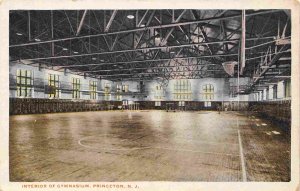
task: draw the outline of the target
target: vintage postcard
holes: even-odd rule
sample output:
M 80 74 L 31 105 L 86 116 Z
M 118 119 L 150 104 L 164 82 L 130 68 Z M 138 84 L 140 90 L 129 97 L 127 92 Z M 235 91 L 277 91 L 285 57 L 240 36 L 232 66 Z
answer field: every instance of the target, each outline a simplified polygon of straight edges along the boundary
M 85 0 L 65 0 L 41 1 L 1 0 L 0 5 L 0 44 L 1 98 L 0 133 L 0 191 L 29 190 L 67 190 L 72 191 L 141 190 L 270 190 L 295 191 L 299 189 L 299 46 L 300 2 L 295 0 L 279 1 L 212 0 L 172 1 L 145 0 L 107 1 Z

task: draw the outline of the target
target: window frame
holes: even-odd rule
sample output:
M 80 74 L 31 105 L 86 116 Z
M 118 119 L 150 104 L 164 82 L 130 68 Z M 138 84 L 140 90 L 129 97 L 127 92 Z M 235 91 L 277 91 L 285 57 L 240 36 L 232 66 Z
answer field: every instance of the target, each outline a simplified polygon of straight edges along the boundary
M 202 94 L 203 100 L 214 100 L 214 86 L 211 84 L 206 84 L 202 86 Z
M 72 98 L 75 99 L 80 99 L 80 91 L 81 85 L 80 78 L 72 78 Z
M 291 80 L 289 79 L 287 80 L 285 80 L 284 83 L 284 98 L 291 98 Z
M 89 90 L 90 95 L 90 99 L 95 100 L 97 99 L 97 81 L 95 80 L 90 80 L 89 83 L 89 88 L 90 92 Z
M 174 100 L 190 100 L 192 99 L 191 82 L 187 79 L 178 79 L 180 80 L 176 80 L 174 84 L 174 90 L 173 94 Z
M 33 97 L 34 87 L 33 82 L 34 84 L 34 79 L 33 72 L 32 70 L 20 69 L 18 69 L 17 72 L 16 80 L 17 88 L 17 97 L 22 97 L 29 98 Z M 30 75 L 27 74 L 29 73 Z M 24 74 L 25 72 L 25 76 Z
M 106 101 L 110 101 L 111 99 L 111 84 L 109 83 L 105 83 L 104 86 L 104 100 Z
M 55 89 L 55 93 L 49 93 L 48 97 L 51 98 L 60 98 L 60 94 L 61 92 L 59 88 L 60 88 L 60 84 L 59 75 L 57 74 L 48 74 L 48 84 L 50 87 L 54 87 Z
M 129 92 L 129 85 L 122 85 L 122 92 L 126 93 Z
M 278 91 L 277 93 L 278 89 L 278 85 L 273 85 L 273 89 L 272 87 L 273 91 L 273 99 L 277 99 L 278 97 Z
M 155 101 L 155 107 L 161 107 L 161 101 Z
M 161 85 L 157 84 L 155 87 L 155 92 L 154 99 L 158 100 L 162 100 L 163 99 L 163 95 L 164 95 L 163 89 Z

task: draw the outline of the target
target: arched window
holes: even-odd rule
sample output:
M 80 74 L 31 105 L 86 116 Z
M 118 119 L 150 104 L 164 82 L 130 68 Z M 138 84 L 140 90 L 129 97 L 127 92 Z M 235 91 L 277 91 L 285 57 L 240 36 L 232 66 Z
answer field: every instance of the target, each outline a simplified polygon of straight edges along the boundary
M 214 86 L 211 84 L 206 84 L 202 86 L 202 90 L 203 94 L 202 92 L 203 98 L 205 100 L 213 100 L 214 98 Z

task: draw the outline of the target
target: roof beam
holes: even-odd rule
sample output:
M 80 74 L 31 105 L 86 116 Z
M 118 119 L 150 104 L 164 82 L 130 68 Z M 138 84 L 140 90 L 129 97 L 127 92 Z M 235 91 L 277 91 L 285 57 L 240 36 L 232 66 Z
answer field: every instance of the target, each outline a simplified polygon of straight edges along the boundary
M 278 52 L 274 52 L 267 55 L 271 56 L 269 55 L 274 55 L 280 53 L 288 53 L 292 51 L 289 49 L 287 50 L 282 51 Z M 257 59 L 260 59 L 265 57 L 265 55 L 263 55 L 261 56 L 254 57 L 248 58 L 247 57 L 246 61 Z
M 132 68 L 122 69 L 122 71 L 133 70 L 137 70 L 152 69 L 165 68 L 169 68 L 184 67 L 200 66 L 217 65 L 215 64 L 196 64 L 190 65 L 191 64 L 187 65 L 173 66 L 157 66 L 149 68 L 150 67 L 142 67 Z M 120 71 L 120 69 L 109 69 L 104 70 L 93 70 L 83 71 L 86 72 L 92 73 L 97 72 L 107 72 L 116 71 Z
M 241 15 L 239 14 L 234 14 L 236 15 L 226 16 L 214 17 L 210 18 L 202 19 L 199 20 L 174 23 L 170 23 L 168 24 L 151 26 L 147 27 L 143 27 L 125 30 L 119 31 L 109 32 L 105 33 L 101 33 L 93 35 L 89 35 L 72 37 L 57 39 L 42 41 L 38 42 L 34 42 L 19 44 L 12 45 L 8 46 L 11 48 L 14 47 L 27 46 L 47 43 L 64 41 L 82 38 L 90 38 L 94 37 L 111 35 L 116 34 L 125 33 L 129 33 L 138 31 L 142 31 L 152 29 L 162 28 L 166 28 L 184 25 L 188 25 L 200 23 L 204 23 L 217 20 L 223 20 L 237 18 L 241 17 Z M 269 10 L 267 11 L 261 11 L 253 13 L 251 13 L 245 16 L 252 16 L 261 14 L 265 14 L 282 11 L 280 10 Z
M 288 45 L 284 45 L 272 59 L 267 65 L 267 66 L 271 66 L 278 61 L 281 56 L 286 49 L 288 49 L 289 46 Z M 269 69 L 270 68 L 265 68 L 266 69 L 263 69 L 262 73 L 261 71 L 258 77 L 262 77 Z M 254 81 L 254 85 L 259 79 L 259 78 L 255 78 Z
M 198 56 L 182 57 L 164 58 L 159 59 L 155 59 L 139 60 L 135 60 L 127 61 L 117 62 L 101 63 L 87 64 L 69 65 L 68 66 L 62 65 L 56 65 L 54 66 L 65 68 L 70 68 L 79 67 L 90 66 L 97 65 L 95 66 L 107 65 L 122 64 L 131 63 L 135 63 L 152 62 L 169 61 L 178 59 L 181 60 L 193 59 L 200 58 L 204 58 L 219 57 L 236 56 L 238 56 L 238 54 L 217 54 L 215 55 L 206 55 Z
M 103 77 L 108 76 L 126 76 L 139 75 L 152 74 L 150 75 L 159 74 L 163 74 L 159 72 L 143 72 L 141 73 L 130 73 L 132 74 L 125 73 L 121 74 L 123 73 L 111 74 L 97 74 L 102 77 L 103 75 Z M 221 71 L 225 71 L 223 70 L 194 70 L 189 72 L 200 72 L 198 71 L 204 72 L 208 72 Z M 190 71 L 173 71 L 170 73 L 185 73 Z
M 218 43 L 233 42 L 240 40 L 238 39 L 231 39 L 233 40 L 219 41 L 204 42 L 189 44 L 182 45 L 166 46 L 161 46 L 142 48 L 135 49 L 119 50 L 115 51 L 99 52 L 91 53 L 79 54 L 60 56 L 56 56 L 44 57 L 29 59 L 21 59 L 30 61 L 35 60 L 40 60 L 55 59 L 64 58 L 79 57 L 97 55 L 114 54 L 114 53 L 131 52 L 148 50 L 157 50 L 167 48 L 174 48 L 189 47 L 197 45 L 204 45 Z

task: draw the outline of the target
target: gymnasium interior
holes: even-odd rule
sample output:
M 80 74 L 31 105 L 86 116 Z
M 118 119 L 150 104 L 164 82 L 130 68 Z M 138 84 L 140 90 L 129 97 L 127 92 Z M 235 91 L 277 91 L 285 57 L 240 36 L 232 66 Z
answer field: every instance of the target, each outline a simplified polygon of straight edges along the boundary
M 276 9 L 240 10 L 203 9 L 67 10 L 61 10 L 10 10 L 9 16 L 9 179 L 13 182 L 99 182 L 148 181 L 206 182 L 287 182 L 291 180 L 291 77 L 292 64 L 291 55 L 291 10 Z

